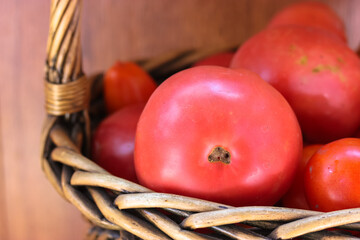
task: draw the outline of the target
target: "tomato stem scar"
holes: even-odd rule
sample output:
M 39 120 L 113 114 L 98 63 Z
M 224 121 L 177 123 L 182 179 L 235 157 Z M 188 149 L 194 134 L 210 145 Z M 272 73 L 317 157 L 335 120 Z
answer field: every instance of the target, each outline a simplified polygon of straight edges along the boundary
M 225 164 L 230 164 L 231 160 L 230 162 L 231 157 L 230 152 L 223 148 L 224 147 L 219 146 L 215 146 L 212 150 L 211 152 L 208 156 L 208 161 L 211 162 L 221 162 Z

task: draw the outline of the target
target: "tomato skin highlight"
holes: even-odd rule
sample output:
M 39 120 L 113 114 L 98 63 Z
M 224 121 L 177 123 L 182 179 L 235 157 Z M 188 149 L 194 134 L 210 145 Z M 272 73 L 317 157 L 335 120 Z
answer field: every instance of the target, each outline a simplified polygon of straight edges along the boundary
M 310 145 L 304 146 L 303 151 L 302 158 L 299 166 L 294 180 L 290 188 L 286 194 L 282 198 L 281 202 L 284 207 L 300 209 L 310 210 L 310 206 L 307 202 L 304 183 L 304 177 L 306 165 L 309 160 L 316 152 L 323 145 L 319 144 Z
M 136 126 L 144 107 L 143 103 L 129 105 L 115 112 L 104 119 L 95 130 L 92 142 L 92 159 L 100 166 L 115 176 L 123 178 L 133 182 L 137 182 L 136 172 L 134 166 L 134 150 Z
M 148 101 L 138 123 L 135 148 L 135 167 L 140 183 L 158 192 L 165 192 L 200 198 L 235 206 L 254 205 L 273 205 L 286 192 L 293 178 L 300 159 L 302 148 L 302 138 L 300 129 L 294 113 L 282 95 L 257 75 L 247 70 L 236 70 L 215 66 L 201 66 L 184 70 L 172 76 L 160 85 Z M 211 162 L 207 159 L 215 146 L 221 146 L 230 153 L 230 161 L 227 165 L 223 161 Z
M 293 25 L 309 27 L 321 29 L 333 34 L 339 37 L 342 41 L 346 43 L 347 41 L 344 24 L 341 18 L 326 4 L 320 2 L 310 1 L 305 1 L 292 4 L 286 7 L 280 11 L 272 18 L 268 24 L 267 28 L 272 28 L 280 26 Z
M 285 26 L 264 30 L 246 41 L 237 51 L 231 63 L 231 68 L 245 68 L 257 73 L 266 81 L 276 88 L 285 97 L 292 107 L 298 118 L 305 140 L 311 143 L 326 143 L 338 139 L 352 136 L 359 127 L 360 123 L 360 80 L 360 59 L 353 51 L 337 38 L 330 34 L 315 29 L 291 26 Z
M 118 110 L 127 105 L 138 103 L 145 103 L 151 95 L 157 86 L 153 78 L 138 65 L 133 62 L 124 62 L 118 61 L 107 70 L 104 76 L 104 98 L 106 106 L 108 113 L 112 113 Z
M 308 202 L 312 210 L 323 211 L 325 212 L 351 208 L 360 207 L 360 150 L 360 139 L 352 138 L 344 138 L 327 144 L 320 148 L 311 158 L 306 166 L 305 177 L 304 179 L 306 195 Z

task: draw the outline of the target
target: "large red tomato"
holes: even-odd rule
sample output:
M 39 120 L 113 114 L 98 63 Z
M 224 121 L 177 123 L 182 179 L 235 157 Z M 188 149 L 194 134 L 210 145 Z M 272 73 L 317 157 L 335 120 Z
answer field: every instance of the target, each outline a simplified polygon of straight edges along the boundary
M 215 66 L 200 66 L 181 71 L 167 79 L 151 96 L 139 120 L 136 136 L 135 153 L 135 167 L 140 183 L 156 191 L 185 195 L 238 206 L 245 205 L 271 205 L 278 201 L 288 188 L 293 178 L 301 156 L 302 144 L 301 132 L 296 118 L 291 108 L 281 94 L 255 74 L 246 70 L 236 70 Z
M 123 62 L 117 61 L 114 65 L 107 70 L 104 76 L 104 96 L 106 107 L 109 113 L 112 113 L 121 108 L 127 105 L 137 103 L 145 103 L 156 88 L 156 83 L 148 73 L 143 70 L 140 66 L 133 62 Z
M 123 108 L 110 115 L 101 122 L 94 133 L 92 144 L 92 158 L 97 164 L 114 175 L 134 182 L 137 181 L 134 165 L 134 150 L 136 126 L 145 104 L 133 104 L 126 106 Z
M 309 28 L 284 26 L 265 30 L 251 38 L 239 48 L 233 59 L 231 68 L 246 68 L 255 72 L 281 92 L 288 101 L 296 113 L 305 137 L 309 142 L 324 143 L 337 139 L 353 135 L 360 125 L 360 60 L 356 54 L 337 38 L 324 32 Z
M 301 162 L 296 174 L 295 178 L 290 188 L 286 194 L 282 197 L 282 205 L 285 207 L 300 209 L 310 209 L 309 204 L 307 203 L 305 191 L 304 181 L 304 177 L 306 166 L 306 165 L 309 160 L 316 152 L 322 145 L 320 144 L 312 144 L 314 145 L 310 145 L 304 146 L 303 151 Z
M 306 167 L 305 176 L 305 186 L 306 196 L 311 209 L 321 211 L 331 211 L 350 208 L 360 207 L 360 139 L 352 138 L 344 138 L 325 145 L 318 150 L 309 161 Z
M 340 17 L 327 5 L 323 3 L 319 2 L 311 1 L 302 2 L 294 3 L 286 7 L 275 15 L 271 20 L 268 25 L 269 29 L 270 28 L 287 25 L 295 25 L 302 26 L 319 28 L 332 33 L 337 36 L 345 42 L 346 42 L 346 37 L 344 24 Z

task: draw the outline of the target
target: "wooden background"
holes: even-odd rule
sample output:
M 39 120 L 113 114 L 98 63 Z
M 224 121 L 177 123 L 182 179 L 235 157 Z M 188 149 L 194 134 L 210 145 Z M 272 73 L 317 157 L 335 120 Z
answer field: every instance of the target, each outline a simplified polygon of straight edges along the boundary
M 50 2 L 42 0 L 0 0 L 0 159 L 0 239 L 18 240 L 69 239 L 84 239 L 89 226 L 74 207 L 60 198 L 45 178 L 40 168 L 40 157 L 39 148 L 41 127 L 45 116 L 43 88 L 43 75 L 45 52 L 49 23 L 49 14 Z M 159 0 L 109 0 L 105 1 L 85 0 L 83 11 L 82 40 L 85 72 L 89 74 L 106 69 L 117 59 L 125 60 L 152 56 L 175 49 L 205 46 L 213 46 L 242 41 L 262 29 L 273 14 L 292 0 Z M 328 0 L 327 2 L 345 20 L 349 42 L 349 46 L 354 49 L 359 45 L 360 35 L 360 2 L 356 0 Z

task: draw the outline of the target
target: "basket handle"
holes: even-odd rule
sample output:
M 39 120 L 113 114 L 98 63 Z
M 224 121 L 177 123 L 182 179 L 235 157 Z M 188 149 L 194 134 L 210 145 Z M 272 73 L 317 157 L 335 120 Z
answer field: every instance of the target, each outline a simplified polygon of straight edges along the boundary
M 50 132 L 58 122 L 63 121 L 68 122 L 66 132 L 69 133 L 77 147 L 81 151 L 86 155 L 89 155 L 90 133 L 90 121 L 88 108 L 90 100 L 90 82 L 86 77 L 82 69 L 82 56 L 80 36 L 81 28 L 81 20 L 82 0 L 51 0 L 49 33 L 48 38 L 45 69 L 45 77 L 44 81 L 45 87 L 45 107 L 48 117 L 45 122 L 42 134 L 42 145 L 41 152 L 45 157 L 50 153 L 47 148 L 49 140 Z
M 89 85 L 82 70 L 82 60 L 80 38 L 81 22 L 80 20 L 81 16 L 82 0 L 52 0 L 51 5 L 49 33 L 47 47 L 47 51 L 45 71 L 45 87 L 46 109 L 48 114 L 56 116 L 62 116 L 71 113 L 79 112 L 88 108 L 90 95 Z

